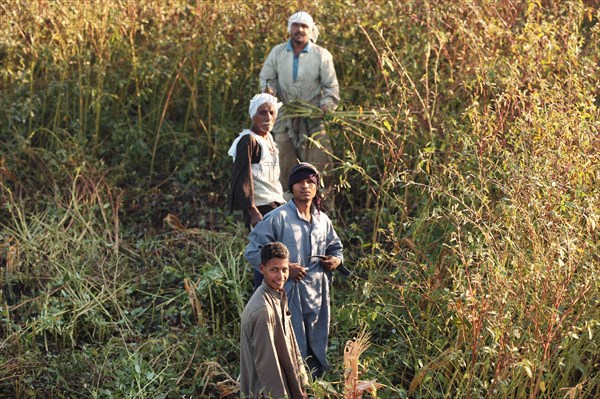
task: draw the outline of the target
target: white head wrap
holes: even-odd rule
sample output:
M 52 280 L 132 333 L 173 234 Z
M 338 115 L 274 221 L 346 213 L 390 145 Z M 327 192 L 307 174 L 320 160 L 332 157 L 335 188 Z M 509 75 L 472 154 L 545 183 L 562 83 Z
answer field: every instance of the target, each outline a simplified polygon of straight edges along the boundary
M 310 31 L 312 31 L 315 25 L 312 17 L 306 12 L 302 11 L 298 11 L 290 16 L 288 20 L 288 33 L 291 32 L 291 27 L 293 23 L 300 23 L 308 26 Z
M 293 23 L 300 23 L 308 26 L 309 33 L 308 35 L 310 40 L 316 43 L 318 36 L 319 32 L 317 27 L 313 19 L 307 12 L 303 11 L 298 11 L 290 16 L 288 20 L 288 33 L 292 32 L 291 31 L 291 27 Z
M 255 95 L 250 101 L 249 107 L 248 111 L 251 118 L 253 118 L 257 112 L 260 106 L 265 103 L 269 103 L 273 104 L 277 111 L 283 104 L 278 101 L 277 97 L 267 93 L 261 93 Z

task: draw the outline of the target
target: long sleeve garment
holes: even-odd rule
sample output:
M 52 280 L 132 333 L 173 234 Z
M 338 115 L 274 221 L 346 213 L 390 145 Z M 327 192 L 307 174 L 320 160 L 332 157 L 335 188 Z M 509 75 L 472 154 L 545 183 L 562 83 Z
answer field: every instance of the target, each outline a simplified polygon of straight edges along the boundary
M 280 398 L 299 399 L 307 398 L 303 388 L 308 383 L 306 371 L 297 345 L 290 319 L 290 312 L 288 308 L 285 293 L 276 291 L 263 282 L 250 299 L 242 313 L 241 324 L 240 353 L 240 387 L 242 398 L 259 398 L 266 397 L 276 399 Z
M 277 147 L 273 143 L 273 151 L 270 151 L 266 140 L 248 129 L 244 129 L 232 144 L 228 154 L 234 159 L 231 185 L 230 200 L 230 210 L 247 210 L 251 205 L 260 206 L 275 202 L 281 203 L 285 202 L 281 185 L 279 180 L 280 174 L 279 157 Z M 268 133 L 271 142 L 273 142 L 272 136 Z
M 285 204 L 267 214 L 263 220 L 256 225 L 249 235 L 249 243 L 244 252 L 245 257 L 256 270 L 260 266 L 260 249 L 269 242 L 279 241 L 286 245 L 290 254 L 290 263 L 298 263 L 308 268 L 306 277 L 297 282 L 288 280 L 285 285 L 285 290 L 288 300 L 288 305 L 292 314 L 292 323 L 299 347 L 304 358 L 312 353 L 326 370 L 328 366 L 326 358 L 330 318 L 330 289 L 332 278 L 332 271 L 324 269 L 319 260 L 310 256 L 319 255 L 332 255 L 343 261 L 343 246 L 328 216 L 324 213 L 313 209 L 311 223 L 299 217 L 298 211 L 292 199 Z
M 298 99 L 319 107 L 324 104 L 331 111 L 336 109 L 340 100 L 339 93 L 339 86 L 331 53 L 327 50 L 313 43 L 308 43 L 304 50 L 300 53 L 296 61 L 297 76 L 294 80 L 294 54 L 290 41 L 275 46 L 268 55 L 259 76 L 262 91 L 268 86 L 274 89 L 278 98 L 285 104 Z

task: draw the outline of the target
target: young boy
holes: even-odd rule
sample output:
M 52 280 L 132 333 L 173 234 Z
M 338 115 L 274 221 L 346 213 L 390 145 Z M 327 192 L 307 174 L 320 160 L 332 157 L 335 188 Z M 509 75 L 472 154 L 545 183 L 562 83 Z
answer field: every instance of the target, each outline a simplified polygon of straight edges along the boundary
M 305 388 L 308 384 L 307 376 L 291 322 L 291 315 L 288 308 L 284 285 L 289 275 L 289 252 L 285 245 L 279 242 L 265 244 L 260 253 L 261 257 L 260 270 L 263 275 L 263 281 L 251 297 L 243 312 L 241 320 L 241 341 L 240 386 L 242 398 L 256 398 L 260 397 L 302 399 L 307 398 Z

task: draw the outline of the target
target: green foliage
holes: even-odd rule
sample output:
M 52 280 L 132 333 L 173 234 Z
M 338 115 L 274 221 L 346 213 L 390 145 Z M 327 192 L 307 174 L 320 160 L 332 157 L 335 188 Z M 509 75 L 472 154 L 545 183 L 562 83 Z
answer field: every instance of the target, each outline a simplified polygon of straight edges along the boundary
M 333 52 L 343 103 L 324 120 L 333 140 L 339 182 L 334 219 L 343 240 L 351 278 L 334 280 L 329 372 L 310 389 L 316 397 L 342 397 L 344 344 L 365 327 L 373 344 L 360 358 L 361 379 L 379 381 L 386 386 L 369 396 L 385 398 L 489 397 L 512 398 L 596 397 L 599 393 L 598 233 L 600 222 L 598 74 L 599 12 L 587 2 L 484 1 L 410 2 L 346 0 L 304 5 L 320 26 L 319 43 Z M 239 317 L 251 290 L 251 274 L 242 256 L 247 231 L 227 209 L 230 161 L 225 153 L 236 134 L 249 123 L 246 104 L 258 88 L 258 73 L 269 48 L 285 39 L 287 17 L 298 3 L 194 2 L 180 0 L 123 2 L 27 2 L 11 0 L 0 8 L 0 396 L 22 398 L 45 397 L 215 397 L 234 390 L 239 366 Z

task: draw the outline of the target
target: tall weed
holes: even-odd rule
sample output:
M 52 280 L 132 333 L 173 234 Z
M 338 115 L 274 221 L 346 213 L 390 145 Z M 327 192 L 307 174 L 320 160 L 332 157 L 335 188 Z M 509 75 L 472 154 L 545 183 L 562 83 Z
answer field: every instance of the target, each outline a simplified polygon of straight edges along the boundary
M 366 328 L 372 344 L 361 357 L 360 378 L 384 383 L 376 397 L 598 397 L 598 231 L 600 202 L 598 188 L 598 11 L 585 2 L 448 2 L 330 1 L 304 5 L 321 27 L 319 42 L 333 53 L 341 87 L 342 105 L 324 120 L 333 141 L 339 187 L 334 218 L 346 248 L 346 261 L 354 275 L 334 281 L 330 357 L 333 367 L 312 390 L 342 396 L 344 342 Z M 286 38 L 285 20 L 298 3 L 190 2 L 25 2 L 13 0 L 0 4 L 0 194 L 1 253 L 0 274 L 0 394 L 13 397 L 60 396 L 126 397 L 219 396 L 219 381 L 238 374 L 239 315 L 250 293 L 249 271 L 241 255 L 247 232 L 225 211 L 230 162 L 225 153 L 233 138 L 248 124 L 247 101 L 258 90 L 257 74 L 270 47 Z

